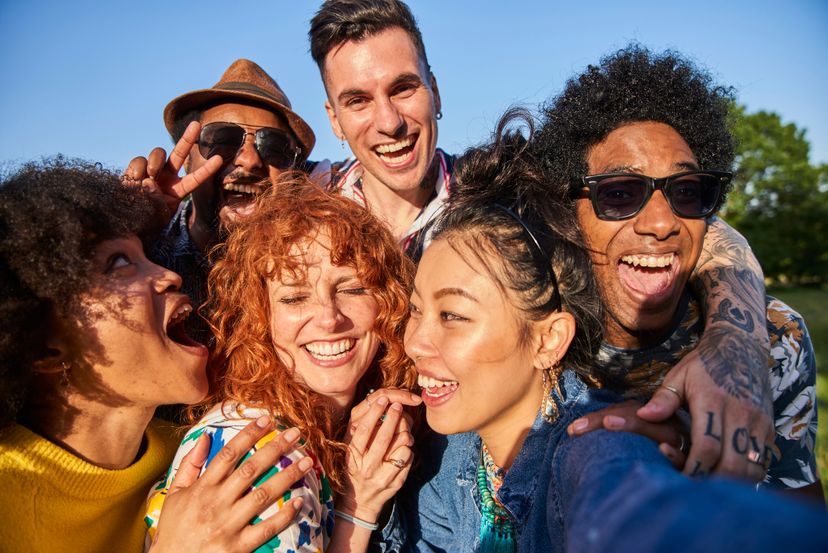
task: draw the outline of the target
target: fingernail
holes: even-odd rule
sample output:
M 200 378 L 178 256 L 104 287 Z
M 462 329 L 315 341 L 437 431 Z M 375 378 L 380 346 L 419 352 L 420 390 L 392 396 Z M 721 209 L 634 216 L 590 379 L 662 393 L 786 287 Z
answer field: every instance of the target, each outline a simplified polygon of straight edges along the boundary
M 607 428 L 615 429 L 619 429 L 624 427 L 626 420 L 622 417 L 614 415 L 609 415 L 604 418 L 604 423 Z
M 270 426 L 270 421 L 271 423 L 270 417 L 266 416 L 260 416 L 256 421 L 256 425 L 261 428 L 266 428 Z
M 585 419 L 577 419 L 571 423 L 570 427 L 573 432 L 578 432 L 586 429 L 588 425 L 588 421 Z
M 392 404 L 390 408 L 395 411 L 402 411 L 403 408 L 401 404 L 396 402 Z
M 283 433 L 285 440 L 289 442 L 293 442 L 299 438 L 300 432 L 297 428 L 290 428 Z
M 313 460 L 309 457 L 304 457 L 299 461 L 298 465 L 300 469 L 300 470 L 305 471 L 309 470 L 313 465 Z
M 378 405 L 383 406 L 387 405 L 388 403 L 388 398 L 384 396 L 383 396 L 379 398 L 378 398 L 376 402 Z

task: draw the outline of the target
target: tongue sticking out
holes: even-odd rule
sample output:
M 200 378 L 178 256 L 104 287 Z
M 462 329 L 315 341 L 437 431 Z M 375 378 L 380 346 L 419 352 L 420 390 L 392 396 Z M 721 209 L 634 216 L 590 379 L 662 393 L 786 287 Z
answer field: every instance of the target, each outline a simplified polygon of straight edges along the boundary
M 675 263 L 664 267 L 635 267 L 627 263 L 621 262 L 618 266 L 618 270 L 620 278 L 625 285 L 634 291 L 651 296 L 656 296 L 661 294 L 667 290 L 673 282 L 674 270 Z

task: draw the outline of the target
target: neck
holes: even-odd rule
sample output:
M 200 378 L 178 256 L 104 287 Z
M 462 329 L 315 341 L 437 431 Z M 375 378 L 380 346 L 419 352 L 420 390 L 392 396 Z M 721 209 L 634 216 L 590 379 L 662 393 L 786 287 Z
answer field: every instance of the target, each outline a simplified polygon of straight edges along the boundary
M 367 206 L 374 215 L 384 221 L 398 240 L 403 238 L 412 223 L 423 208 L 433 192 L 436 179 L 439 174 L 439 159 L 436 154 L 431 165 L 424 178 L 416 188 L 407 190 L 395 190 L 387 186 L 367 171 L 362 174 L 362 186 Z
M 197 217 L 197 212 L 194 204 L 188 223 L 188 228 L 191 240 L 204 253 L 217 242 L 217 233 L 213 225 L 209 225 L 201 219 Z
M 23 424 L 50 441 L 92 464 L 106 469 L 122 469 L 131 465 L 140 454 L 144 433 L 154 413 L 154 408 L 105 405 L 73 394 L 57 398 L 53 396 L 45 401 L 28 407 L 24 417 Z
M 507 470 L 511 467 L 521 448 L 537 416 L 543 400 L 544 389 L 539 375 L 537 384 L 526 394 L 521 402 L 512 406 L 496 417 L 491 423 L 480 429 L 478 433 L 488 449 L 495 463 L 500 467 Z

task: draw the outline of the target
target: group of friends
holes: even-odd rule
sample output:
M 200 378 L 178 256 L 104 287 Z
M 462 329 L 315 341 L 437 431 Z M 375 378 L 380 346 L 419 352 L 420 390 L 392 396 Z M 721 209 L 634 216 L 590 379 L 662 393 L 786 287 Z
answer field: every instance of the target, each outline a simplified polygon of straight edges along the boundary
M 321 73 L 331 128 L 355 156 L 346 162 L 310 161 L 316 136 L 272 77 L 251 60 L 234 61 L 213 87 L 185 93 L 168 103 L 163 118 L 175 147 L 134 158 L 121 174 L 62 157 L 24 166 L 0 183 L 0 397 L 0 493 L 4 510 L 0 533 L 2 551 L 733 551 L 826 550 L 828 537 L 814 449 L 817 420 L 814 351 L 801 315 L 765 293 L 761 268 L 743 238 L 715 215 L 731 187 L 734 146 L 726 118 L 734 93 L 676 52 L 655 53 L 635 43 L 586 68 L 535 114 L 515 107 L 501 117 L 490 141 L 455 157 L 437 148 L 441 96 L 415 17 L 401 0 L 326 0 L 311 21 L 309 50 Z

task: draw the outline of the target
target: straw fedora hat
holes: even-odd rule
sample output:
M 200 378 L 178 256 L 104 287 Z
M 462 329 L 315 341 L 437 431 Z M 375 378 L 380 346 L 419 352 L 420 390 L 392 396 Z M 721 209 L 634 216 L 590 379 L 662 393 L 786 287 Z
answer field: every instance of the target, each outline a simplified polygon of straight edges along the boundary
M 232 63 L 213 87 L 186 93 L 172 100 L 164 109 L 164 120 L 167 130 L 172 134 L 175 121 L 183 114 L 202 105 L 220 100 L 231 102 L 235 99 L 244 99 L 261 104 L 284 116 L 302 148 L 302 158 L 307 158 L 315 143 L 315 135 L 307 123 L 292 110 L 289 100 L 276 81 L 257 64 L 247 59 L 238 59 Z

